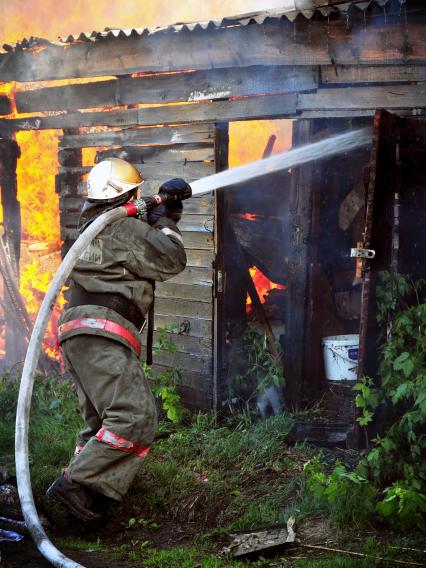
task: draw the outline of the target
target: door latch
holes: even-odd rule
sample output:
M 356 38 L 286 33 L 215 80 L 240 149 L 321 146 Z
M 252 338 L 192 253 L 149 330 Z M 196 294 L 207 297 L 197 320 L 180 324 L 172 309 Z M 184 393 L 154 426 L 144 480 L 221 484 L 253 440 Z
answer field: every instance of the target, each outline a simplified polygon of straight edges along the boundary
M 376 254 L 375 250 L 362 248 L 351 248 L 350 256 L 353 258 L 362 258 L 371 259 L 375 258 L 375 254 Z
M 217 278 L 216 285 L 216 293 L 218 294 L 222 294 L 223 292 L 223 272 L 220 270 L 218 270 L 216 274 Z

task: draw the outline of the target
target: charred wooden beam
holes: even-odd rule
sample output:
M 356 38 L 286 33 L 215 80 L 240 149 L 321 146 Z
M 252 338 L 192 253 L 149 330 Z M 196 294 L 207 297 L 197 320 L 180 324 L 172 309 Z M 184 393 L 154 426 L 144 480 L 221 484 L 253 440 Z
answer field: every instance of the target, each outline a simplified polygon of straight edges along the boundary
M 166 125 L 193 124 L 215 122 L 222 120 L 229 121 L 286 118 L 328 118 L 373 116 L 376 108 L 398 109 L 399 114 L 425 113 L 426 88 L 425 84 L 387 85 L 366 85 L 347 88 L 343 86 L 332 88 L 321 88 L 309 93 L 274 95 L 250 97 L 233 100 L 193 103 L 99 112 L 78 112 L 66 113 L 58 116 L 30 117 L 23 119 L 0 119 L 0 133 L 7 135 L 16 130 L 29 130 L 79 128 L 104 125 L 114 127 Z M 94 133 L 90 138 L 97 138 Z
M 178 145 L 190 143 L 202 144 L 212 146 L 212 135 L 209 128 L 203 125 L 186 125 L 188 126 L 153 128 L 137 128 L 95 133 L 83 134 L 64 135 L 60 140 L 59 144 L 61 149 L 68 148 L 75 148 L 105 146 L 118 146 L 123 144 L 132 145 Z
M 68 128 L 105 125 L 110 126 L 151 126 L 159 124 L 177 124 L 225 121 L 250 120 L 266 118 L 279 118 L 296 116 L 296 94 L 290 94 L 250 97 L 235 100 L 206 102 L 145 108 L 98 112 L 78 112 L 68 113 L 57 116 L 35 117 L 28 117 L 24 119 L 0 119 L 0 132 L 6 132 L 18 130 L 36 130 L 56 128 Z
M 390 269 L 392 258 L 392 235 L 394 196 L 397 177 L 396 165 L 397 159 L 398 117 L 381 109 L 377 111 L 374 122 L 373 136 L 366 194 L 365 224 L 363 234 L 362 248 L 372 248 L 376 251 L 375 262 L 365 259 L 363 265 L 360 321 L 359 336 L 360 334 L 357 379 L 360 382 L 365 375 L 377 380 L 378 367 L 377 343 L 382 331 L 378 322 L 377 313 L 377 286 L 379 282 L 379 272 Z M 368 439 L 367 430 L 356 420 L 354 426 L 354 433 L 347 438 L 349 445 L 358 449 L 364 445 L 368 447 Z M 356 418 L 360 417 L 362 409 L 356 408 Z
M 133 79 L 129 77 L 91 83 L 42 88 L 36 90 L 16 92 L 17 111 L 27 113 L 44 111 L 85 109 L 104 107 L 113 107 L 141 103 L 197 102 L 230 98 L 314 91 L 319 87 L 317 66 L 277 66 L 269 68 L 264 66 L 184 72 L 175 74 L 155 74 Z M 418 65 L 395 65 L 383 64 L 374 66 L 353 65 L 349 66 L 321 66 L 321 83 L 325 85 L 350 85 L 378 83 L 390 84 L 426 82 L 426 66 Z M 129 108 L 129 113 L 120 115 L 123 120 L 127 117 L 135 123 L 140 114 Z M 59 125 L 62 117 L 53 117 Z
M 29 342 L 33 328 L 32 322 L 22 297 L 19 291 L 17 267 L 12 256 L 11 259 L 10 250 L 6 245 L 7 240 L 2 235 L 0 238 L 0 273 L 3 278 L 5 293 L 4 302 L 1 302 L 5 310 L 6 322 L 6 344 L 5 367 L 8 368 L 23 360 L 27 343 Z M 51 361 L 45 353 L 41 353 L 39 364 L 42 370 L 47 373 L 58 370 L 55 363 Z
M 309 237 L 311 228 L 311 203 L 312 185 L 311 180 L 312 168 L 309 164 L 294 170 L 290 190 L 290 211 L 289 231 L 285 234 L 288 241 L 285 245 L 285 250 L 289 250 L 287 282 L 287 298 L 285 346 L 286 357 L 285 362 L 286 391 L 289 402 L 293 405 L 300 403 L 303 393 L 303 376 L 305 352 L 305 325 L 307 314 L 307 297 Z M 301 145 L 310 142 L 312 125 L 311 121 L 301 120 L 295 123 L 293 129 L 293 139 L 294 145 Z
M 314 90 L 318 85 L 318 68 L 311 66 L 296 67 L 292 66 L 277 66 L 271 67 L 256 66 L 247 68 L 239 67 L 168 74 L 151 74 L 136 78 L 126 77 L 112 80 L 45 88 L 16 92 L 15 98 L 18 112 L 33 112 L 59 110 L 68 110 L 103 107 L 113 107 L 138 103 L 149 104 L 153 103 L 188 102 L 196 102 L 249 96 L 279 94 Z
M 78 171 L 68 171 L 64 174 L 58 174 L 55 178 L 55 191 L 59 193 L 61 206 L 60 207 L 60 217 L 61 233 L 64 225 L 64 217 L 67 213 L 67 209 L 63 207 L 64 202 L 63 199 L 66 195 L 72 197 L 80 202 L 80 207 L 76 208 L 75 201 L 67 203 L 72 204 L 77 215 L 74 226 L 74 228 L 77 224 L 82 202 L 81 197 L 76 192 L 80 182 L 82 174 L 81 170 L 82 166 L 82 151 L 80 147 L 75 149 L 59 149 L 58 154 L 58 160 L 62 167 L 74 168 Z M 71 246 L 74 239 L 61 237 L 63 241 L 61 252 L 62 258 L 66 255 Z M 75 136 L 79 134 L 78 129 L 64 129 L 64 136 Z
M 1 198 L 3 213 L 3 221 L 6 237 L 7 244 L 13 259 L 14 269 L 16 273 L 20 255 L 20 240 L 21 226 L 20 205 L 17 199 L 17 186 L 16 173 L 17 161 L 20 156 L 20 151 L 16 141 L 9 139 L 0 139 L 0 176 Z
M 252 306 L 256 316 L 256 318 L 263 329 L 266 337 L 269 350 L 277 364 L 280 368 L 282 366 L 283 358 L 283 354 L 276 344 L 276 341 L 271 326 L 267 317 L 265 311 L 254 283 L 249 271 L 250 264 L 247 260 L 243 249 L 231 225 L 228 226 L 229 232 L 234 242 L 235 261 L 239 269 L 243 271 L 243 280 L 245 283 L 247 291 L 252 301 Z
M 136 164 L 155 163 L 179 163 L 184 164 L 197 162 L 214 161 L 214 150 L 210 145 L 200 144 L 183 144 L 179 148 L 166 146 L 149 147 L 135 146 L 127 146 L 104 150 L 97 152 L 97 160 L 101 160 L 113 156 L 122 158 Z
M 0 140 L 0 181 L 4 234 L 0 239 L 0 266 L 5 290 L 4 294 L 6 331 L 6 352 L 5 361 L 6 369 L 22 359 L 25 352 L 25 337 L 31 324 L 20 296 L 18 283 L 21 236 L 21 221 L 20 206 L 17 196 L 17 186 L 16 173 L 17 161 L 20 155 L 19 147 L 14 140 Z
M 353 85 L 365 83 L 413 83 L 426 81 L 426 65 L 390 65 L 384 64 L 371 66 L 367 65 L 333 66 L 324 66 L 320 68 L 320 78 L 321 84 L 330 85 Z
M 353 87 L 349 89 L 343 88 L 330 88 L 320 89 L 316 92 L 311 94 L 298 94 L 297 110 L 301 112 L 306 111 L 331 111 L 343 109 L 353 110 L 358 109 L 364 110 L 369 109 L 383 108 L 392 109 L 425 107 L 426 95 L 426 85 L 422 84 L 418 85 L 380 86 Z
M 7 115 L 11 113 L 12 111 L 12 106 L 11 101 L 8 96 L 4 95 L 0 95 L 0 115 Z
M 213 293 L 213 306 L 214 312 L 213 327 L 213 400 L 212 409 L 215 414 L 228 389 L 227 379 L 227 322 L 226 313 L 225 290 L 226 268 L 224 254 L 225 247 L 226 215 L 219 213 L 226 210 L 226 192 L 215 192 L 214 196 L 215 230 L 213 267 L 215 273 Z M 229 123 L 219 121 L 215 126 L 215 169 L 218 173 L 229 168 Z
M 275 20 L 258 25 L 236 25 L 225 28 L 176 32 L 172 29 L 135 37 L 124 38 L 120 37 L 85 43 L 79 42 L 67 46 L 49 45 L 42 49 L 9 52 L 0 55 L 0 74 L 3 81 L 35 81 L 76 77 L 123 75 L 145 71 L 157 72 L 235 67 L 235 61 L 241 68 L 256 65 L 337 65 L 380 64 L 384 61 L 393 64 L 420 64 L 426 62 L 426 42 L 423 23 L 418 13 L 408 11 L 385 21 L 384 13 L 378 17 L 372 12 L 351 15 L 351 27 L 343 16 L 332 20 L 318 15 L 309 21 L 299 20 L 294 24 L 285 19 Z

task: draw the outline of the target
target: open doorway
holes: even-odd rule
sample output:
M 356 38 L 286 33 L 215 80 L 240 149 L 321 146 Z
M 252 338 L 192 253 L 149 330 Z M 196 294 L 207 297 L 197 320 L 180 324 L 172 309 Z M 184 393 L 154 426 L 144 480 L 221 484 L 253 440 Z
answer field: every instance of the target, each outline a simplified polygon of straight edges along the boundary
M 262 412 L 270 412 L 270 403 L 265 396 L 269 393 L 276 412 L 282 406 L 283 358 L 282 354 L 285 329 L 285 306 L 287 254 L 285 246 L 285 232 L 287 223 L 290 173 L 286 171 L 242 184 L 218 195 L 218 211 L 220 250 L 218 268 L 223 277 L 221 285 L 223 292 L 220 303 L 219 325 L 222 337 L 217 341 L 220 348 L 218 374 L 219 407 L 231 403 L 242 404 L 246 401 L 257 403 Z M 293 120 L 265 120 L 229 123 L 229 144 L 228 163 L 231 168 L 291 149 Z
M 269 351 L 278 364 L 283 381 L 277 381 L 279 405 L 290 408 L 323 404 L 330 418 L 348 425 L 353 423 L 354 412 L 352 380 L 332 382 L 326 375 L 323 358 L 323 337 L 359 334 L 361 297 L 361 274 L 356 260 L 350 257 L 351 251 L 362 239 L 364 219 L 364 169 L 369 163 L 370 150 L 364 148 L 329 159 L 322 159 L 250 182 L 223 193 L 220 210 L 222 250 L 220 263 L 223 269 L 222 324 L 223 344 L 218 375 L 222 385 L 222 405 L 229 401 L 229 396 L 238 402 L 237 392 L 258 401 L 265 389 L 253 384 L 244 389 L 244 376 L 250 375 L 251 360 L 245 356 L 248 328 L 256 331 L 263 337 L 265 349 Z M 229 166 L 233 166 L 277 152 L 324 139 L 338 133 L 370 125 L 371 119 L 358 119 L 257 121 L 229 125 Z M 355 369 L 357 350 L 356 345 L 352 353 Z M 269 412 L 274 412 L 273 403 L 269 401 Z M 253 396 L 253 385 L 257 391 Z

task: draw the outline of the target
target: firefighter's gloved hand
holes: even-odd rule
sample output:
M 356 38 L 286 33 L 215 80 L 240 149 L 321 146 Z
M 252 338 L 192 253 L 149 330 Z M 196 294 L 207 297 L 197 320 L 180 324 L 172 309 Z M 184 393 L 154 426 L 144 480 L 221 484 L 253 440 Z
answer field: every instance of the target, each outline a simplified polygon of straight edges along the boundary
M 177 224 L 180 220 L 182 215 L 183 207 L 182 203 L 179 199 L 171 204 L 162 204 L 156 207 L 150 211 L 147 221 L 151 225 L 155 224 L 161 217 L 167 217 L 171 219 Z
M 174 200 L 179 201 L 189 198 L 192 194 L 192 190 L 190 186 L 184 179 L 180 178 L 172 178 L 161 185 L 159 189 L 159 195 L 166 195 L 171 198 L 167 200 L 168 204 Z

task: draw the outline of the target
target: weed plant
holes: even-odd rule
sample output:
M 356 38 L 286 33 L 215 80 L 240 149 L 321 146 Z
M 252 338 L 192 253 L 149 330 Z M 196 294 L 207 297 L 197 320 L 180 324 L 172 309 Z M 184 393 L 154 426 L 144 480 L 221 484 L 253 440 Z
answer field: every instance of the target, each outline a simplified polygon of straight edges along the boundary
M 147 378 L 149 379 L 154 396 L 161 402 L 162 409 L 166 418 L 174 424 L 181 424 L 187 413 L 181 402 L 181 398 L 176 388 L 181 381 L 181 370 L 174 365 L 172 365 L 161 372 L 154 373 L 152 367 L 148 366 L 144 360 L 141 364 Z M 162 350 L 174 355 L 177 350 L 176 345 L 169 336 L 177 330 L 176 324 L 164 327 L 157 327 L 158 338 L 153 347 L 153 353 L 154 357 Z

